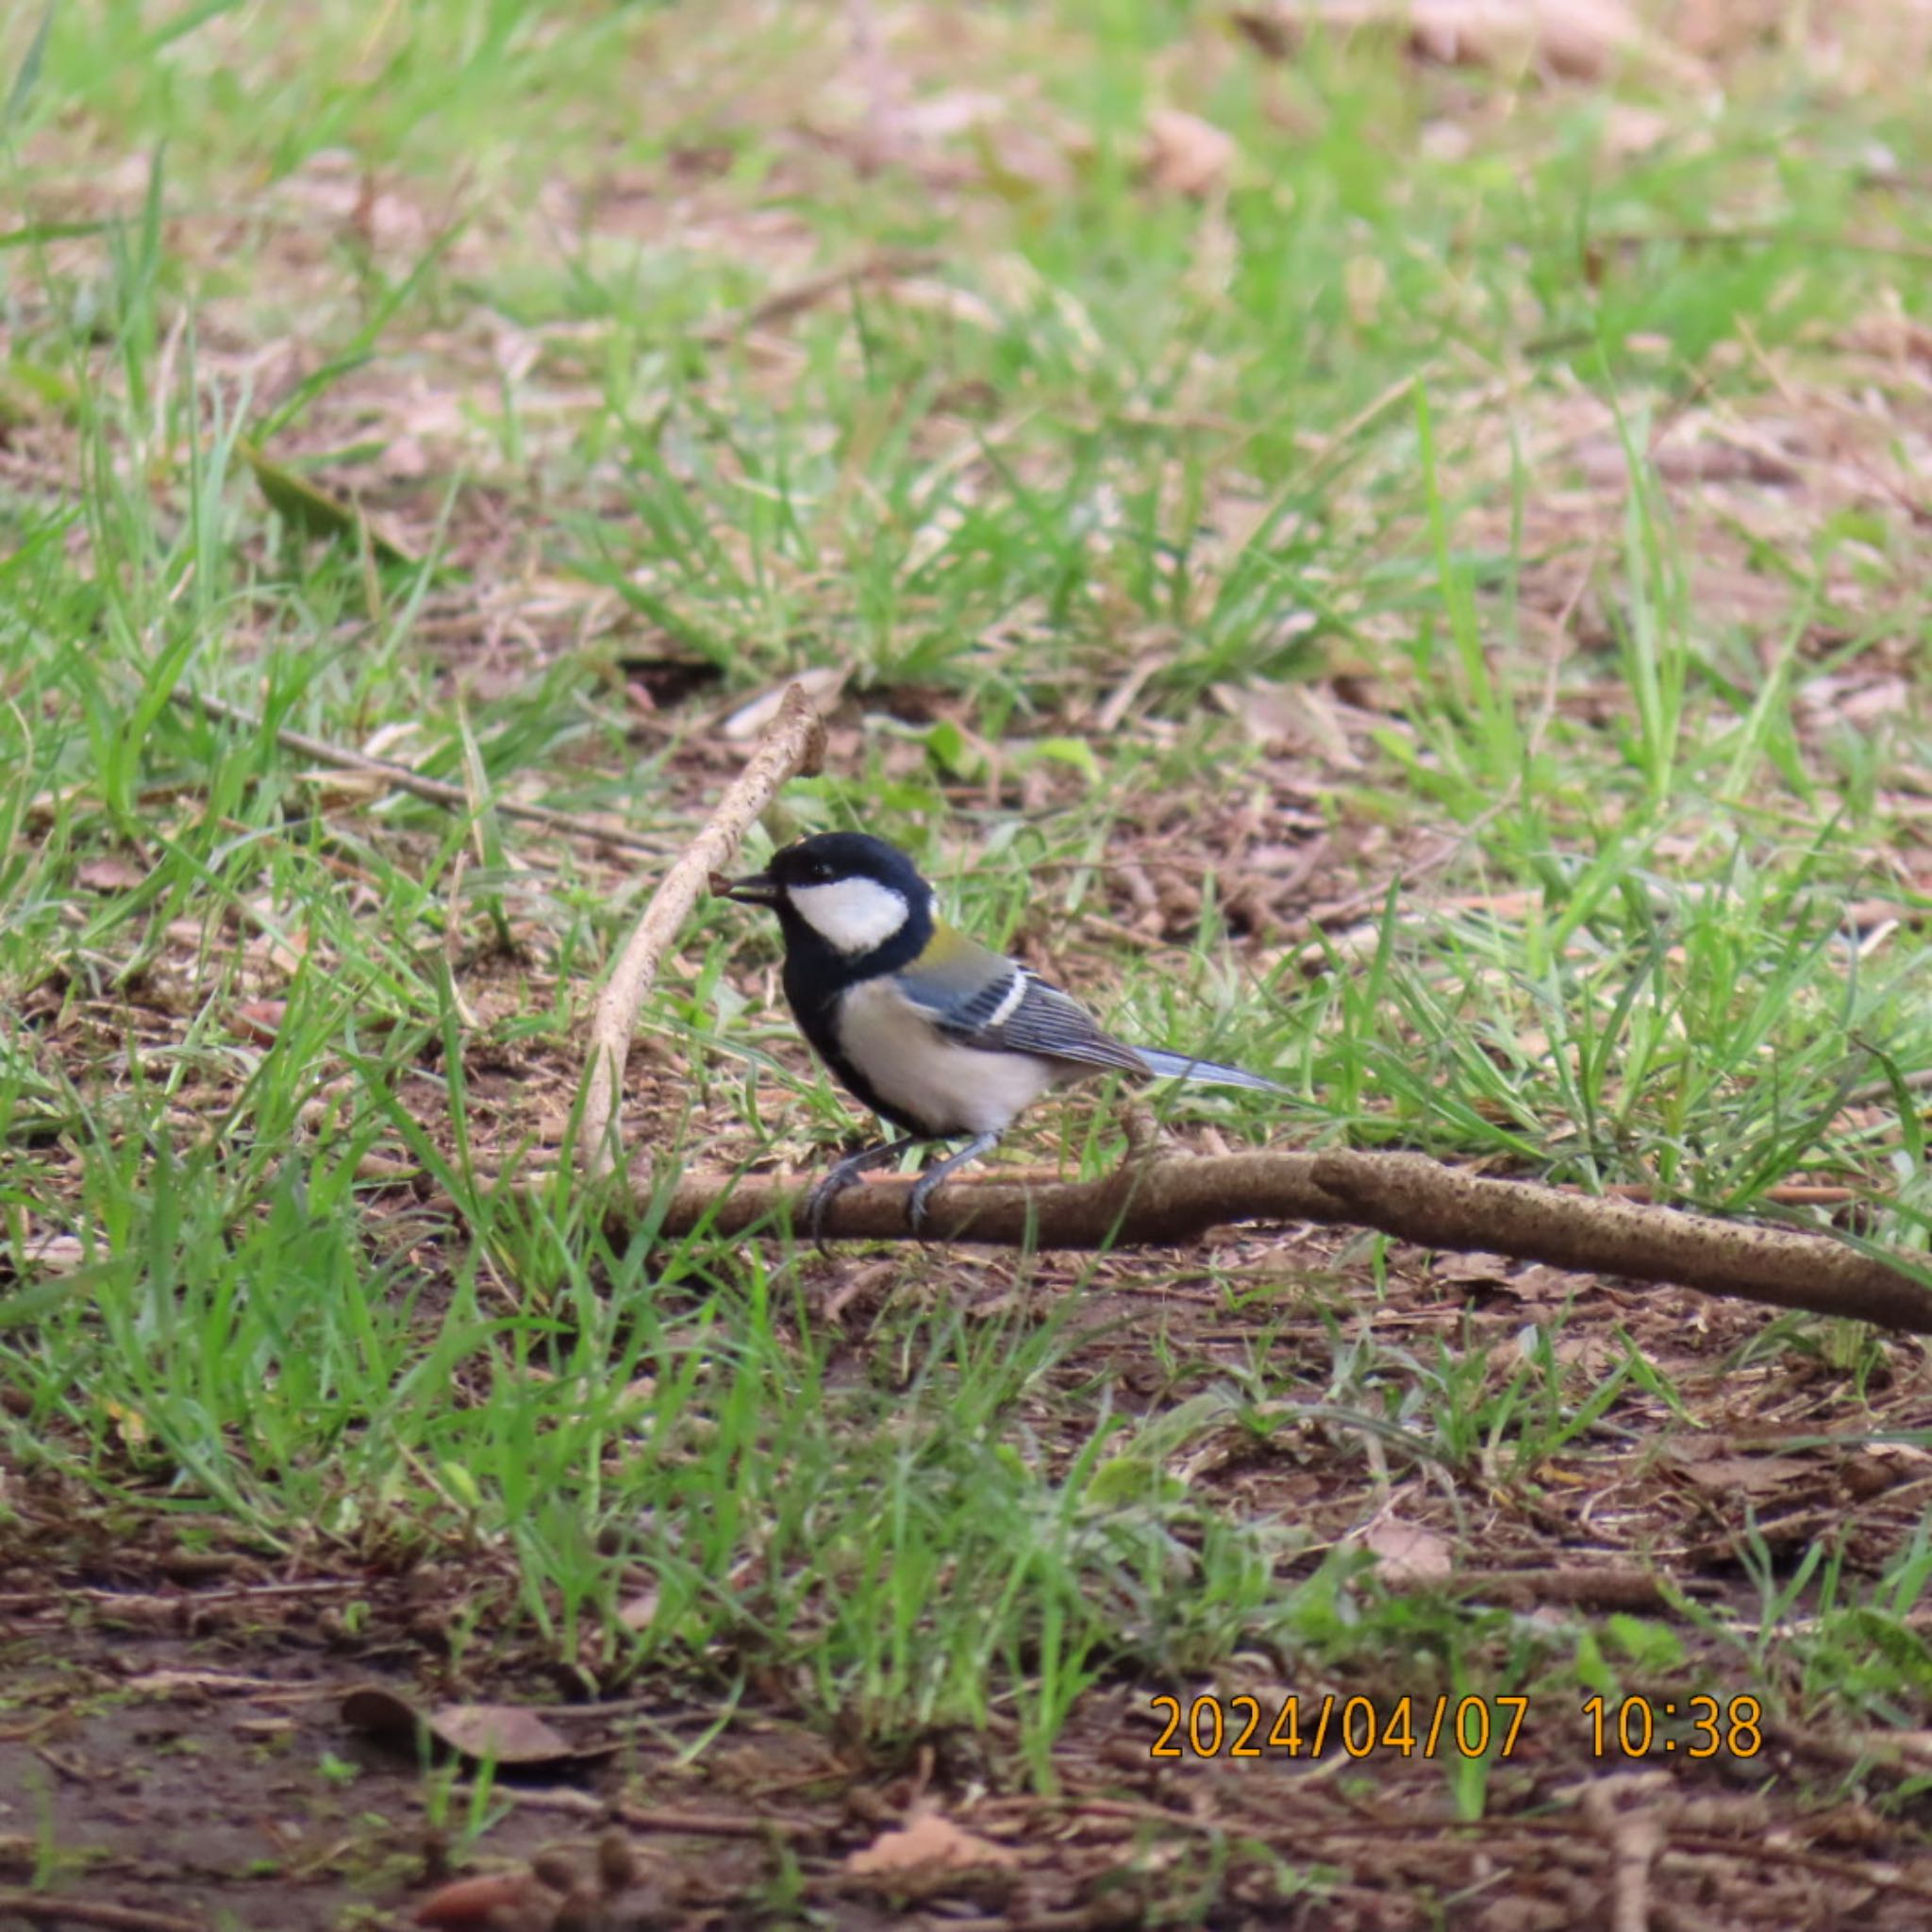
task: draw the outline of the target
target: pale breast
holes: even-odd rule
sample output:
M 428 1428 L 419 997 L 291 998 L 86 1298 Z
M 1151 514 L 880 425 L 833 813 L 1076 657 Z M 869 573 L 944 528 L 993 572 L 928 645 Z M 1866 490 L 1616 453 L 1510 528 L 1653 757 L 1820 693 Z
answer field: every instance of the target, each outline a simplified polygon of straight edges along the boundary
M 885 1103 L 936 1134 L 998 1132 L 1057 1082 L 1054 1065 L 1029 1055 L 977 1050 L 945 1039 L 935 1029 L 929 1017 L 910 1003 L 885 978 L 860 985 L 847 994 L 841 1010 L 839 1027 L 842 1049 Z

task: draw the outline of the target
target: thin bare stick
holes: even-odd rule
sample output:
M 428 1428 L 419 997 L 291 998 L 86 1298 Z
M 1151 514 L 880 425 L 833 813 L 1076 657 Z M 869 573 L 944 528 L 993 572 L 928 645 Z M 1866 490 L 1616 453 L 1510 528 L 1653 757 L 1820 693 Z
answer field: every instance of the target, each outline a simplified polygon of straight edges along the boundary
M 1639 1283 L 1674 1284 L 1764 1304 L 1862 1320 L 1912 1333 L 1932 1334 L 1932 1291 L 1906 1273 L 1824 1236 L 1571 1193 L 1535 1183 L 1482 1179 L 1411 1153 L 1257 1153 L 1203 1158 L 1169 1157 L 1136 1162 L 1101 1180 L 1037 1186 L 998 1178 L 947 1185 L 928 1208 L 931 1238 L 992 1245 L 1088 1250 L 1185 1242 L 1218 1225 L 1254 1220 L 1357 1224 L 1441 1250 L 1492 1253 Z M 704 1227 L 725 1236 L 800 1222 L 804 1193 L 793 1182 L 769 1177 L 693 1174 L 674 1186 L 659 1226 L 674 1238 Z M 826 1211 L 826 1235 L 838 1239 L 907 1239 L 908 1178 L 893 1178 L 847 1191 Z M 641 1167 L 633 1189 L 640 1204 L 654 1199 L 654 1178 Z
M 870 282 L 885 282 L 922 275 L 941 265 L 944 258 L 935 252 L 890 251 L 854 265 L 817 274 L 771 293 L 752 305 L 700 325 L 694 333 L 707 345 L 723 345 L 741 334 L 774 325 L 817 306 L 826 298 Z
M 1651 1924 L 1650 1883 L 1652 1870 L 1667 1840 L 1657 1804 L 1670 1790 L 1673 1778 L 1668 1771 L 1657 1770 L 1600 1776 L 1586 1786 L 1582 1793 L 1582 1812 L 1608 1845 L 1611 1856 L 1610 1932 L 1647 1932 Z M 1627 1796 L 1638 1801 L 1627 1809 L 1619 1807 L 1619 1800 Z
M 1707 1592 L 1709 1586 L 1681 1582 L 1674 1591 L 1657 1574 L 1628 1567 L 1591 1566 L 1531 1567 L 1518 1570 L 1457 1569 L 1447 1586 L 1459 1597 L 1531 1609 L 1547 1605 L 1611 1611 L 1652 1613 L 1671 1611 L 1681 1595 L 1693 1597 Z M 1383 1578 L 1392 1589 L 1432 1591 L 1444 1587 L 1433 1578 L 1391 1581 Z
M 379 778 L 391 789 L 468 812 L 475 803 L 464 786 L 428 777 L 396 762 L 354 751 L 289 728 L 277 727 L 273 735 L 284 748 L 326 766 Z M 665 856 L 665 840 L 648 839 L 584 817 L 542 806 L 497 798 L 493 808 L 502 816 L 542 825 L 569 836 L 653 858 Z M 259 733 L 266 722 L 242 708 L 180 686 L 170 694 L 174 703 Z
M 730 862 L 744 833 L 793 775 L 817 772 L 824 753 L 824 724 L 810 698 L 799 685 L 792 686 L 742 773 L 728 789 L 708 822 L 670 868 L 631 933 L 601 993 L 591 1025 L 577 1146 L 584 1172 L 599 1176 L 614 1167 L 613 1130 L 616 1095 L 637 1019 L 662 956 L 686 922 L 709 874 Z
M 90 1901 L 55 1893 L 0 1888 L 0 1916 L 12 1916 L 25 1923 L 58 1927 L 80 1925 L 108 1929 L 112 1932 L 207 1932 L 208 1922 L 106 1902 Z

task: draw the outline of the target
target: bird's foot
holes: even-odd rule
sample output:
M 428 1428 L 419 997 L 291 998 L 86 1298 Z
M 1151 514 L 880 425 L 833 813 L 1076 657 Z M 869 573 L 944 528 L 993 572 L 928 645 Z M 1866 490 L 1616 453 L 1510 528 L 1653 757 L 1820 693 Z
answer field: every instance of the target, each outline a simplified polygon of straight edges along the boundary
M 999 1139 L 997 1132 L 985 1132 L 975 1136 L 966 1146 L 939 1162 L 921 1175 L 909 1192 L 906 1212 L 908 1224 L 917 1239 L 928 1240 L 927 1225 L 930 1201 L 937 1189 L 958 1169 L 987 1153 Z
M 813 1242 L 822 1254 L 828 1253 L 824 1225 L 826 1211 L 838 1197 L 859 1181 L 866 1172 L 898 1156 L 916 1142 L 910 1137 L 859 1150 L 840 1159 L 808 1195 L 805 1219 Z
M 859 1181 L 859 1173 L 848 1170 L 842 1161 L 814 1186 L 808 1197 L 806 1208 L 807 1226 L 814 1245 L 822 1255 L 829 1253 L 824 1226 L 826 1212 L 834 1200 Z
M 907 1223 L 914 1236 L 924 1242 L 927 1238 L 926 1230 L 930 1198 L 945 1175 L 937 1168 L 933 1173 L 921 1176 L 909 1191 L 906 1210 Z

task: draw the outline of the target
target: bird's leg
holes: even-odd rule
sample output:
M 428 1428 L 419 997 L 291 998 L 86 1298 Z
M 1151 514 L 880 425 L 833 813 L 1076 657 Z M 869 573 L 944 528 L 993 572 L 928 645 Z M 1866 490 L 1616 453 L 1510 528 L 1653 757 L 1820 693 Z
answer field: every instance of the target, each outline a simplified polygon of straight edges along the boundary
M 896 1157 L 919 1142 L 919 1137 L 907 1137 L 859 1150 L 841 1158 L 814 1187 L 807 1200 L 806 1220 L 814 1243 L 822 1253 L 827 1251 L 822 1224 L 827 1208 L 839 1195 L 858 1182 L 861 1174 Z
M 914 1234 L 924 1239 L 927 1207 L 933 1191 L 955 1171 L 989 1152 L 1000 1138 L 998 1132 L 986 1132 L 976 1136 L 962 1148 L 924 1172 L 911 1190 L 907 1208 L 907 1220 Z

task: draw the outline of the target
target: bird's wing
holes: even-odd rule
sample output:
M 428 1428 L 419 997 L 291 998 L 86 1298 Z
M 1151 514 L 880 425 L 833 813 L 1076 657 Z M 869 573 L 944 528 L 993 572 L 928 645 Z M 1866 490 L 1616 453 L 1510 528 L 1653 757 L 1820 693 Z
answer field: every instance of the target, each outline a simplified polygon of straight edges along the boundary
M 1152 1070 L 1137 1051 L 1107 1034 L 1078 1002 L 1008 960 L 949 928 L 942 928 L 924 955 L 900 971 L 899 983 L 906 995 L 927 1012 L 947 1038 L 988 1051 L 1011 1051 L 1147 1076 Z
M 1106 1033 L 1083 1006 L 1067 994 L 1029 974 L 1020 972 L 1022 988 L 1009 1012 L 980 1033 L 980 1042 L 1101 1068 L 1110 1068 L 1145 1077 L 1152 1072 L 1147 1061 L 1136 1049 Z

